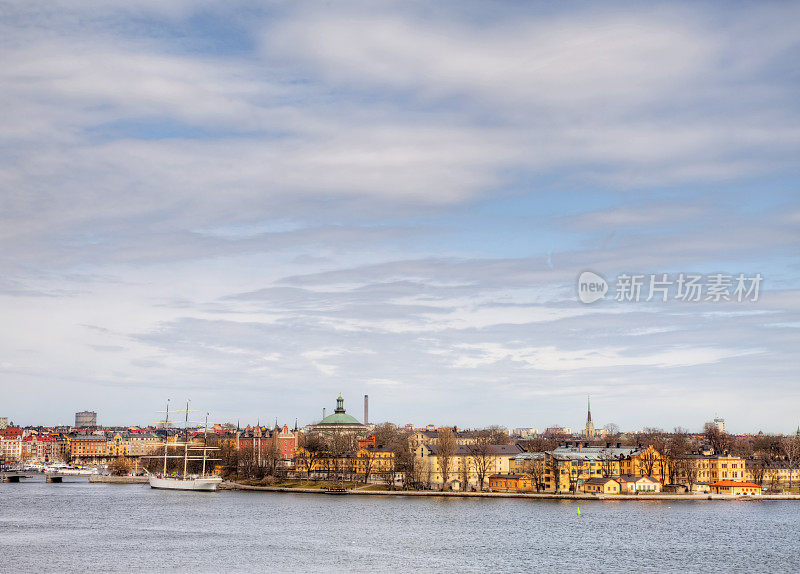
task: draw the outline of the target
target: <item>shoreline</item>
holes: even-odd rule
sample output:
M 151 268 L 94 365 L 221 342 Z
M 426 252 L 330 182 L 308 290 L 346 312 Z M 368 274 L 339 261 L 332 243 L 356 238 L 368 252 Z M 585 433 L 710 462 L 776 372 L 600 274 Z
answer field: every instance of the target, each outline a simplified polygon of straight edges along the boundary
M 712 501 L 716 500 L 729 501 L 735 500 L 748 501 L 800 500 L 800 494 L 746 495 L 712 494 L 655 494 L 621 495 L 578 493 L 580 494 L 556 493 L 525 493 L 503 492 L 459 492 L 384 490 L 347 490 L 346 495 L 377 496 L 413 496 L 473 498 L 514 498 L 552 500 L 629 501 L 654 500 L 663 501 Z M 284 493 L 316 494 L 327 495 L 326 490 L 322 489 L 266 486 L 252 486 L 224 480 L 219 486 L 219 490 Z
M 146 476 L 113 476 L 93 475 L 89 475 L 89 482 L 92 483 L 117 484 L 147 484 L 150 479 Z

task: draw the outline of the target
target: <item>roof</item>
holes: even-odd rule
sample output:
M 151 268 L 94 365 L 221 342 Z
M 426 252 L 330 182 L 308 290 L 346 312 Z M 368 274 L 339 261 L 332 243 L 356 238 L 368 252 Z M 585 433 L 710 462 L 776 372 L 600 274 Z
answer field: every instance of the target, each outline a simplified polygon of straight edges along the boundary
M 502 445 L 497 444 L 493 445 L 487 445 L 487 454 L 491 456 L 515 456 L 523 452 L 522 448 L 516 444 L 508 445 Z M 471 456 L 474 454 L 473 449 L 474 447 L 470 445 L 458 445 L 454 453 L 457 456 Z M 425 445 L 430 451 L 432 455 L 437 455 L 438 451 L 439 445 Z
M 615 478 L 605 477 L 594 477 L 586 480 L 583 484 L 588 484 L 603 485 L 609 482 L 609 481 L 616 482 Z
M 603 460 L 609 458 L 618 460 L 628 458 L 640 453 L 643 449 L 636 447 L 617 447 L 595 446 L 585 446 L 579 449 L 578 447 L 570 447 L 560 446 L 548 453 L 552 456 L 556 456 L 563 460 L 567 459 L 572 460 Z
M 505 474 L 499 473 L 501 474 L 494 474 L 488 477 L 491 479 L 493 478 L 498 479 L 514 479 L 516 480 L 524 478 L 529 478 L 529 476 L 524 474 Z
M 473 431 L 454 431 L 452 434 L 458 439 L 463 439 L 474 438 L 478 435 Z M 438 438 L 439 434 L 439 431 L 434 431 L 422 430 L 420 431 L 415 431 L 414 435 L 415 434 L 421 434 L 428 438 Z
M 356 425 L 361 425 L 361 423 L 356 419 L 354 417 L 343 412 L 339 413 L 336 412 L 330 415 L 329 415 L 322 420 L 318 425 L 333 425 L 337 424 Z
M 711 484 L 710 486 L 715 487 L 739 487 L 756 488 L 760 489 L 762 487 L 757 484 L 750 482 L 742 482 L 731 480 L 721 480 Z
M 77 440 L 90 440 L 105 441 L 107 440 L 105 436 L 97 435 L 75 435 L 70 439 L 74 441 Z
M 533 460 L 544 460 L 544 452 L 522 452 L 515 457 L 516 461 Z
M 341 395 L 337 399 L 337 406 L 334 413 L 326 417 L 316 425 L 312 425 L 315 427 L 322 425 L 357 425 L 361 427 L 366 426 L 350 415 L 346 414 L 346 411 L 343 405 L 343 399 Z
M 624 475 L 617 478 L 618 482 L 631 482 L 635 483 L 646 479 L 651 482 L 660 484 L 659 480 L 651 476 L 640 476 L 628 475 Z

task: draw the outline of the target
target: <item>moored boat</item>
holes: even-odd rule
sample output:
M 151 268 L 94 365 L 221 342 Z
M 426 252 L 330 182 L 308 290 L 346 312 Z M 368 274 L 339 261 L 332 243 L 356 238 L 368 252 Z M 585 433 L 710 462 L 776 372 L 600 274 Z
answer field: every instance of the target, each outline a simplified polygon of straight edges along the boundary
M 222 478 L 218 477 L 208 477 L 188 478 L 184 479 L 168 477 L 162 478 L 155 476 L 149 476 L 149 483 L 152 488 L 159 489 L 178 490 L 201 491 L 215 491 L 218 485 L 222 482 Z
M 218 486 L 222 481 L 221 477 L 206 474 L 206 462 L 219 460 L 208 458 L 208 452 L 218 450 L 214 447 L 209 447 L 206 440 L 208 420 L 206 416 L 206 423 L 201 446 L 190 441 L 188 432 L 189 426 L 189 401 L 187 400 L 185 425 L 183 442 L 169 442 L 166 436 L 163 444 L 164 450 L 163 456 L 155 457 L 163 460 L 163 470 L 161 474 L 149 474 L 149 485 L 155 489 L 194 491 L 216 491 Z M 167 461 L 171 458 L 183 458 L 183 472 L 179 476 L 169 475 Z M 187 474 L 189 461 L 202 461 L 202 470 L 200 475 Z M 183 455 L 168 455 L 169 447 L 183 448 Z M 168 402 L 164 424 L 165 434 L 169 424 L 169 402 Z M 190 452 L 202 451 L 202 456 L 191 456 Z

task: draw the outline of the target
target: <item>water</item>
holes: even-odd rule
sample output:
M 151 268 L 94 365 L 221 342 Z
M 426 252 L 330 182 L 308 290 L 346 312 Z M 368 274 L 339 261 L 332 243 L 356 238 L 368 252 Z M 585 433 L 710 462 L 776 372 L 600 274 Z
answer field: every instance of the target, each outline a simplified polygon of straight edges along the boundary
M 30 481 L 23 484 L 0 484 L 0 572 L 142 572 L 165 571 L 194 572 L 252 571 L 299 572 L 539 572 L 545 569 L 556 572 L 800 572 L 800 502 L 796 501 L 624 501 L 618 502 L 343 496 L 234 492 L 200 493 L 151 490 L 147 485 L 91 485 L 86 482 L 51 484 Z

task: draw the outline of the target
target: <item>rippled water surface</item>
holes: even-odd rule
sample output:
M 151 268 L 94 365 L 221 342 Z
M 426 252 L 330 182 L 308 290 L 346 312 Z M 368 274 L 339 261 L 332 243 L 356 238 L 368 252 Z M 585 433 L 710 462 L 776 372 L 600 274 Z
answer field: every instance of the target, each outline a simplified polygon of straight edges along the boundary
M 31 481 L 21 484 L 0 484 L 0 572 L 178 571 L 183 572 L 255 571 L 300 572 L 328 571 L 339 572 L 595 572 L 800 572 L 800 501 L 752 502 L 736 501 L 616 502 L 485 499 L 338 496 L 235 492 L 201 493 L 156 491 L 145 485 L 94 485 L 76 481 L 58 485 Z

